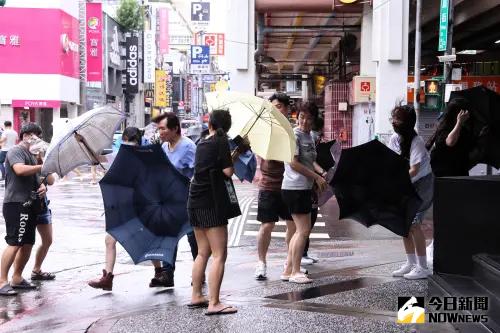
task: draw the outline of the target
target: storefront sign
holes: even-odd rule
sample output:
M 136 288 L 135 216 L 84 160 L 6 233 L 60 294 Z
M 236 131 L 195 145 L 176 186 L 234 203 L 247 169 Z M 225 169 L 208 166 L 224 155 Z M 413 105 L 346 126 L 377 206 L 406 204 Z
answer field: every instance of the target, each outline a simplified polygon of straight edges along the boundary
M 447 47 L 448 28 L 449 6 L 449 0 L 441 0 L 440 10 L 439 25 L 439 36 L 438 51 L 446 51 Z
M 138 36 L 134 35 L 135 36 L 128 36 L 126 39 L 126 84 L 125 89 L 128 94 L 137 94 L 138 92 L 139 79 L 138 72 Z
M 102 23 L 102 3 L 86 3 L 86 30 L 87 52 L 87 83 L 92 87 L 102 87 L 103 75 L 103 47 L 102 34 L 103 30 Z
M 166 102 L 166 107 L 172 107 L 172 103 L 173 85 L 173 63 L 171 62 L 167 62 L 165 63 L 166 83 L 166 94 L 165 98 Z
M 117 68 L 121 67 L 120 51 L 119 42 L 119 31 L 118 25 L 114 20 L 107 16 L 106 15 L 107 25 L 107 45 L 108 61 L 108 65 L 112 65 L 113 67 Z
M 159 32 L 158 30 L 159 47 L 160 53 L 161 55 L 170 53 L 169 52 L 169 27 L 168 29 L 169 21 L 169 15 L 168 8 L 159 8 L 158 10 Z
M 25 107 L 30 108 L 58 108 L 62 105 L 60 101 L 46 100 L 12 100 L 12 107 L 16 107 L 23 108 Z
M 224 55 L 225 48 L 224 37 L 225 35 L 222 33 L 205 33 L 207 34 L 203 34 L 203 44 L 210 47 L 210 55 Z
M 167 107 L 167 97 L 166 93 L 167 75 L 165 71 L 163 70 L 156 70 L 155 73 L 155 98 L 154 105 L 158 107 Z
M 144 33 L 144 83 L 155 83 L 155 67 L 156 55 L 155 36 L 155 32 L 152 30 L 146 30 Z
M 350 85 L 351 89 L 350 95 L 350 104 L 367 103 L 375 100 L 375 84 L 376 82 L 375 77 L 359 76 L 355 76 L 352 81 Z
M 23 74 L 57 74 L 79 79 L 79 59 L 78 48 L 79 28 L 78 19 L 60 9 L 52 8 L 22 8 L 6 7 L 0 9 L 0 73 Z

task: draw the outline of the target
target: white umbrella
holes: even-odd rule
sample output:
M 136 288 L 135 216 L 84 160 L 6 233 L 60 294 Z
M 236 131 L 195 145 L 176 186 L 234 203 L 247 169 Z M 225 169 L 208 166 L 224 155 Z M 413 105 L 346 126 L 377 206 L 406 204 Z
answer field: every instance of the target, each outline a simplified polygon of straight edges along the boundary
M 42 170 L 42 174 L 56 173 L 62 177 L 77 167 L 82 165 L 99 163 L 98 157 L 105 148 L 111 146 L 114 133 L 125 118 L 125 114 L 111 106 L 104 106 L 87 112 L 76 118 L 70 120 L 64 126 L 52 139 L 50 145 L 47 150 Z

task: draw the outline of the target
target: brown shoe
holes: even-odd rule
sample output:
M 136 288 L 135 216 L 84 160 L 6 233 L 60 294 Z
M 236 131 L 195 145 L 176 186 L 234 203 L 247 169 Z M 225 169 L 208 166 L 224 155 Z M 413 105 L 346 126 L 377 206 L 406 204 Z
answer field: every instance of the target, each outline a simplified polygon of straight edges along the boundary
M 99 289 L 110 291 L 112 290 L 113 282 L 114 275 L 110 272 L 105 272 L 107 271 L 103 269 L 103 274 L 101 278 L 92 280 L 88 282 L 88 285 L 94 288 Z

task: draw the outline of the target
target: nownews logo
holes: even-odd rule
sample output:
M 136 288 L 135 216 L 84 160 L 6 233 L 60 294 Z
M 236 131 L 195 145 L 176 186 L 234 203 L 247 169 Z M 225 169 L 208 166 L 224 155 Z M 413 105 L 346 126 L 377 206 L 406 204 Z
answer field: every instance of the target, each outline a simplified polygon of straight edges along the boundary
M 489 320 L 486 314 L 476 313 L 488 310 L 488 297 L 482 296 L 456 297 L 451 296 L 447 297 L 430 297 L 427 317 L 429 323 L 485 323 Z M 424 297 L 398 297 L 398 308 L 397 323 L 407 324 L 414 323 L 425 323 L 425 301 Z

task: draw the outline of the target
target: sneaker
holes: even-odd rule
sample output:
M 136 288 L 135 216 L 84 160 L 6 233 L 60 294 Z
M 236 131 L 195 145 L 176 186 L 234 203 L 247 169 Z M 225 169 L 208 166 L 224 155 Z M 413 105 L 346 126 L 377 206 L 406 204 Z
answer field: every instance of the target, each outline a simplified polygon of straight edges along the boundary
M 397 270 L 392 272 L 392 276 L 395 277 L 403 277 L 405 274 L 410 273 L 415 266 L 416 265 L 414 265 L 407 262 Z
M 311 257 L 309 254 L 307 257 L 312 260 L 313 260 L 313 263 L 318 263 L 319 261 L 319 259 L 315 257 Z
M 152 279 L 149 285 L 149 287 L 165 287 L 167 288 L 174 287 L 174 272 L 170 270 L 168 271 L 162 271 L 157 279 L 156 277 Z
M 404 278 L 407 279 L 412 280 L 419 279 L 423 279 L 427 278 L 431 274 L 429 270 L 418 265 L 415 265 L 413 269 L 408 273 L 403 275 Z
M 254 275 L 257 281 L 258 280 L 263 280 L 267 279 L 267 268 L 265 263 L 261 261 L 259 261 L 256 266 L 255 272 Z
M 307 257 L 302 257 L 301 260 L 301 265 L 307 266 L 308 265 L 312 265 L 314 262 L 311 258 Z
M 113 282 L 114 275 L 110 272 L 105 272 L 107 271 L 103 269 L 103 274 L 101 278 L 92 280 L 88 282 L 88 285 L 92 287 L 92 288 L 101 289 L 105 290 L 110 291 L 112 290 Z

